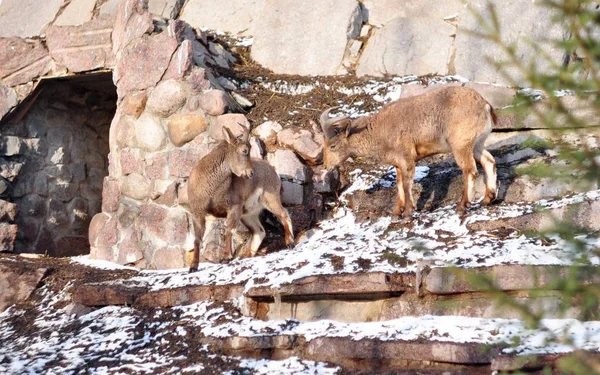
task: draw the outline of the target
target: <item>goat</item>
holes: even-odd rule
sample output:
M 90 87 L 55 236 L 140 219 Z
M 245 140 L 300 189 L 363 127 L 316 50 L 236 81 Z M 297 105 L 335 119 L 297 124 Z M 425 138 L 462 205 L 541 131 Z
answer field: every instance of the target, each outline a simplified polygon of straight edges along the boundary
M 470 207 L 472 186 L 477 172 L 475 159 L 481 164 L 484 170 L 486 179 L 486 192 L 482 203 L 488 206 L 497 196 L 495 159 L 483 146 L 497 118 L 491 105 L 474 90 L 463 87 L 448 87 L 430 91 L 422 94 L 393 102 L 385 106 L 378 113 L 368 116 L 351 119 L 347 116 L 341 117 L 329 118 L 329 112 L 337 107 L 327 109 L 320 117 L 320 123 L 325 137 L 324 162 L 327 169 L 332 169 L 350 157 L 365 156 L 395 166 L 397 174 L 397 199 L 393 214 L 411 218 L 415 206 L 412 195 L 412 185 L 415 173 L 415 162 L 427 156 L 440 153 L 452 153 L 463 174 L 464 184 L 462 198 L 459 202 L 456 209 L 459 214 L 464 213 L 466 208 Z
M 246 129 L 241 137 L 236 139 L 228 128 L 222 128 L 226 140 L 198 162 L 191 172 L 188 183 L 188 194 L 189 208 L 192 215 L 195 234 L 194 249 L 190 272 L 198 271 L 200 246 L 205 230 L 206 218 L 208 214 L 221 218 L 226 217 L 225 258 L 232 258 L 232 231 L 240 220 L 250 231 L 252 236 L 245 250 L 242 250 L 242 256 L 254 256 L 265 236 L 265 231 L 258 216 L 264 207 L 280 219 L 284 227 L 286 245 L 291 246 L 294 240 L 291 220 L 287 211 L 282 205 L 280 197 L 281 181 L 276 171 L 266 161 L 250 159 L 249 131 Z

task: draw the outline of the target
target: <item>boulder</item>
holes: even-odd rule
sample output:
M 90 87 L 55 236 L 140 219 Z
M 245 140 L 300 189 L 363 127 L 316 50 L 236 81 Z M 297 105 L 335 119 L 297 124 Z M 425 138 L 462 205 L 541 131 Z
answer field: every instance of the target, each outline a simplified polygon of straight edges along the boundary
M 116 218 L 105 213 L 98 213 L 91 220 L 89 228 L 89 243 L 92 248 L 109 248 L 117 243 L 117 222 Z
M 143 200 L 148 197 L 149 189 L 149 183 L 145 177 L 138 173 L 133 173 L 122 178 L 120 189 L 121 193 L 125 196 L 135 199 L 139 200 Z
M 116 15 L 113 29 L 111 39 L 113 43 L 113 54 L 117 55 L 118 52 L 128 46 L 130 42 L 141 37 L 145 34 L 150 33 L 154 30 L 154 26 L 151 13 L 148 12 L 147 1 L 143 0 L 125 1 L 118 0 L 121 2 L 116 7 L 115 11 Z M 116 5 L 110 5 L 112 8 Z
M 252 133 L 255 135 L 268 146 L 274 146 L 277 141 L 277 134 L 284 128 L 280 124 L 274 121 L 267 121 L 253 129 Z
M 177 114 L 179 115 L 174 115 L 169 118 L 168 127 L 168 132 L 169 138 L 174 145 L 179 147 L 194 139 L 194 138 L 207 129 L 208 123 L 203 116 L 194 114 Z
M 144 156 L 145 157 L 144 153 L 142 150 L 135 148 L 128 148 L 121 150 L 120 158 L 121 174 L 126 175 L 133 173 L 143 171 L 145 164 Z
M 9 37 L 16 36 L 24 38 L 40 36 L 43 32 L 47 25 L 53 21 L 65 0 L 49 0 L 41 2 L 37 0 L 3 0 L 0 4 L 0 37 Z M 5 52 L 0 52 L 1 56 Z
M 277 140 L 279 145 L 293 150 L 301 157 L 310 164 L 313 165 L 322 163 L 324 142 L 322 134 L 314 135 L 311 131 L 295 126 L 291 126 L 280 131 L 277 135 Z
M 0 38 L 0 78 L 7 86 L 16 86 L 33 80 L 44 75 L 51 69 L 52 61 L 46 49 L 40 40 L 28 40 L 26 41 L 16 37 L 9 38 Z M 0 25 L 0 30 L 4 29 Z
M 262 142 L 257 138 L 253 136 L 251 136 L 249 140 L 250 142 L 250 157 L 256 159 L 263 159 L 264 157 L 264 153 L 265 153 Z
M 345 53 L 348 40 L 358 36 L 363 17 L 359 3 L 354 0 L 337 0 L 313 2 L 308 7 L 306 3 L 290 0 L 265 2 L 264 9 L 261 14 L 260 21 L 255 24 L 253 30 L 254 41 L 251 51 L 252 59 L 267 68 L 279 74 L 320 75 L 334 75 L 340 73 L 340 66 Z
M 549 56 L 553 64 L 561 66 L 564 60 L 564 49 L 554 44 L 553 41 L 568 40 L 567 32 L 561 23 L 555 23 L 552 18 L 556 16 L 555 11 L 536 2 L 513 2 L 495 8 L 503 44 L 516 46 L 516 54 L 526 67 L 535 59 L 537 73 L 543 73 L 551 71 L 550 64 L 545 58 L 540 58 L 539 48 Z M 523 77 L 516 67 L 506 67 L 507 78 L 493 65 L 486 61 L 498 62 L 508 59 L 502 48 L 474 34 L 485 32 L 484 25 L 473 15 L 474 11 L 487 20 L 491 19 L 487 9 L 488 0 L 474 0 L 469 3 L 469 7 L 461 11 L 455 44 L 456 48 L 455 64 L 456 74 L 473 81 L 489 82 L 513 86 L 527 87 L 531 85 L 523 81 Z M 529 41 L 536 41 L 535 46 L 530 45 Z M 530 27 L 533 23 L 537 27 Z
M 165 73 L 163 78 L 164 80 L 175 79 L 182 79 L 192 70 L 193 66 L 193 45 L 191 40 L 184 40 L 178 48 L 173 56 L 169 65 Z
M 159 119 L 152 115 L 144 112 L 135 122 L 134 130 L 137 147 L 151 152 L 161 150 L 166 141 L 167 136 Z
M 119 183 L 118 181 L 109 177 L 105 177 L 102 190 L 102 212 L 116 212 L 119 207 L 119 198 L 120 194 Z
M 166 81 L 161 81 L 151 93 L 148 98 L 146 105 L 147 110 L 161 117 L 168 117 L 182 107 L 186 100 L 186 89 L 181 82 L 174 80 L 164 80 Z
M 137 119 L 141 114 L 144 110 L 148 99 L 148 97 L 145 91 L 140 91 L 136 92 L 132 92 L 127 94 L 123 100 L 121 107 L 123 114 L 126 115 L 135 117 Z
M 144 258 L 143 250 L 141 246 L 141 234 L 133 229 L 125 234 L 123 239 L 118 248 L 117 264 L 118 263 L 123 265 L 128 264 L 134 264 L 140 260 Z
M 224 91 L 220 90 L 210 90 L 205 92 L 197 98 L 198 104 L 201 109 L 208 115 L 217 116 L 221 115 L 227 112 L 228 106 L 227 95 Z
M 122 53 L 121 58 L 118 58 L 115 74 L 116 81 L 119 93 L 122 94 L 135 90 L 142 90 L 154 86 L 160 81 L 170 64 L 171 58 L 177 49 L 179 44 L 175 37 L 171 36 L 165 31 L 159 34 L 137 39 L 126 45 Z M 148 56 L 152 56 L 151 60 Z
M 17 303 L 27 301 L 40 282 L 44 277 L 46 275 L 47 269 L 43 268 L 29 269 L 26 271 L 4 265 L 0 265 L 0 289 L 3 291 L 0 295 L 0 312 L 4 311 L 8 307 Z
M 337 170 L 329 171 L 323 167 L 314 167 L 313 170 L 313 177 L 312 177 L 314 192 L 319 193 L 330 193 L 335 192 L 339 184 L 339 174 Z
M 216 117 L 214 123 L 210 126 L 209 136 L 213 139 L 219 141 L 224 140 L 223 131 L 223 127 L 229 128 L 235 137 L 241 136 L 244 132 L 244 128 L 249 130 L 250 126 L 248 121 L 244 115 L 240 114 L 226 114 Z
M 453 40 L 454 28 L 442 19 L 437 19 L 418 17 L 416 18 L 397 18 L 390 21 L 382 28 L 376 30 L 369 40 L 358 62 L 356 73 L 359 77 L 366 76 L 382 76 L 387 74 L 403 76 L 413 74 L 418 76 L 430 74 L 448 75 L 448 64 L 450 59 Z
M 267 158 L 268 162 L 275 168 L 280 177 L 301 183 L 307 182 L 310 178 L 310 169 L 302 163 L 295 153 L 289 150 L 278 150 L 273 153 L 268 153 Z

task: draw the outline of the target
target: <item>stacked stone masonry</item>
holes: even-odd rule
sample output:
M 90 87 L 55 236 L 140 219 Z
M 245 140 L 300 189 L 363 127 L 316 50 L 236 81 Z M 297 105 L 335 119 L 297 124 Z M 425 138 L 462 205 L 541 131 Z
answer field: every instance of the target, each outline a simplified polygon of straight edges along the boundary
M 1 251 L 32 252 L 61 256 L 91 253 L 91 257 L 144 268 L 180 268 L 186 266 L 186 255 L 193 245 L 191 218 L 187 211 L 187 179 L 193 166 L 222 140 L 222 127 L 228 127 L 236 136 L 251 125 L 243 114 L 229 113 L 233 100 L 222 88 L 228 83 L 213 72 L 209 66 L 229 67 L 234 58 L 228 51 L 182 21 L 166 20 L 151 14 L 150 10 L 163 9 L 163 14 L 173 14 L 182 2 L 168 2 L 123 0 L 103 2 L 99 8 L 88 1 L 73 1 L 57 13 L 58 20 L 51 25 L 35 24 L 45 40 L 21 38 L 34 35 L 29 32 L 0 39 L 1 54 L 2 154 L 2 204 L 7 214 L 1 218 Z M 269 160 L 282 175 L 284 201 L 292 216 L 296 231 L 307 228 L 322 216 L 324 195 L 332 192 L 336 179 L 325 172 L 313 173 L 310 166 L 321 164 L 323 141 L 319 131 L 283 129 L 279 126 L 266 140 L 258 133 L 251 138 L 253 156 Z M 223 231 L 222 220 L 210 221 L 205 240 L 204 259 L 219 262 Z M 241 226 L 236 242 L 239 247 L 248 237 Z M 69 80 L 56 82 L 39 79 L 70 76 Z

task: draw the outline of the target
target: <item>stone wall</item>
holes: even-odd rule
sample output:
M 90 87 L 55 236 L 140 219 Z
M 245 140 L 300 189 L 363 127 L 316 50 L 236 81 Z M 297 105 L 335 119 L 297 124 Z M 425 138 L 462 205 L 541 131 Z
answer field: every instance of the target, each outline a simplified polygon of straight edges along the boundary
M 19 229 L 15 248 L 15 252 L 34 252 L 57 256 L 72 255 L 89 253 L 88 228 L 91 217 L 100 211 L 103 179 L 107 174 L 107 163 L 109 127 L 116 107 L 116 93 L 109 74 L 105 74 L 100 79 L 84 83 L 73 81 L 52 82 L 40 85 L 30 100 L 28 111 L 20 121 L 10 120 L 3 126 L 0 140 L 4 146 L 0 152 L 1 181 L 6 187 L 0 196 L 10 200 L 20 208 L 14 220 Z
M 172 15 L 179 3 L 136 0 L 97 2 L 90 13 L 70 11 L 71 7 L 89 5 L 87 1 L 73 1 L 58 11 L 53 24 L 47 27 L 38 25 L 45 34 L 43 39 L 28 39 L 15 36 L 0 39 L 0 53 L 1 100 L 2 164 L 4 200 L 0 202 L 0 251 L 35 252 L 63 256 L 90 252 L 92 257 L 145 268 L 178 268 L 186 266 L 186 256 L 193 246 L 192 221 L 187 211 L 187 179 L 193 166 L 222 140 L 222 127 L 228 127 L 236 134 L 251 126 L 243 114 L 231 113 L 230 108 L 240 106 L 223 88 L 228 82 L 211 67 L 229 68 L 235 58 L 218 43 L 182 21 L 165 19 L 149 12 L 155 8 Z M 336 178 L 319 167 L 324 140 L 318 131 L 290 127 L 284 130 L 276 123 L 266 123 L 253 130 L 252 157 L 265 158 L 277 169 L 283 180 L 282 198 L 289 210 L 297 232 L 311 225 L 323 215 L 323 194 L 332 193 Z M 222 220 L 211 221 L 205 237 L 204 258 L 219 262 L 223 230 Z M 98 90 L 96 76 L 107 77 L 107 70 L 113 70 L 111 90 Z M 43 78 L 71 76 L 70 83 L 51 83 Z M 241 234 L 235 238 L 239 246 L 248 237 L 240 227 Z

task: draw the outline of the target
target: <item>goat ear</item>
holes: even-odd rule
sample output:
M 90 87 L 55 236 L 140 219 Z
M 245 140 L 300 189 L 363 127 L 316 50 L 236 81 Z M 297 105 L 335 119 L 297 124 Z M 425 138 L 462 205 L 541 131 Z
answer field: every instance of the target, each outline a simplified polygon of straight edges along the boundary
M 225 141 L 230 144 L 234 144 L 236 140 L 234 136 L 231 132 L 229 128 L 225 127 L 222 128 L 222 129 Z

